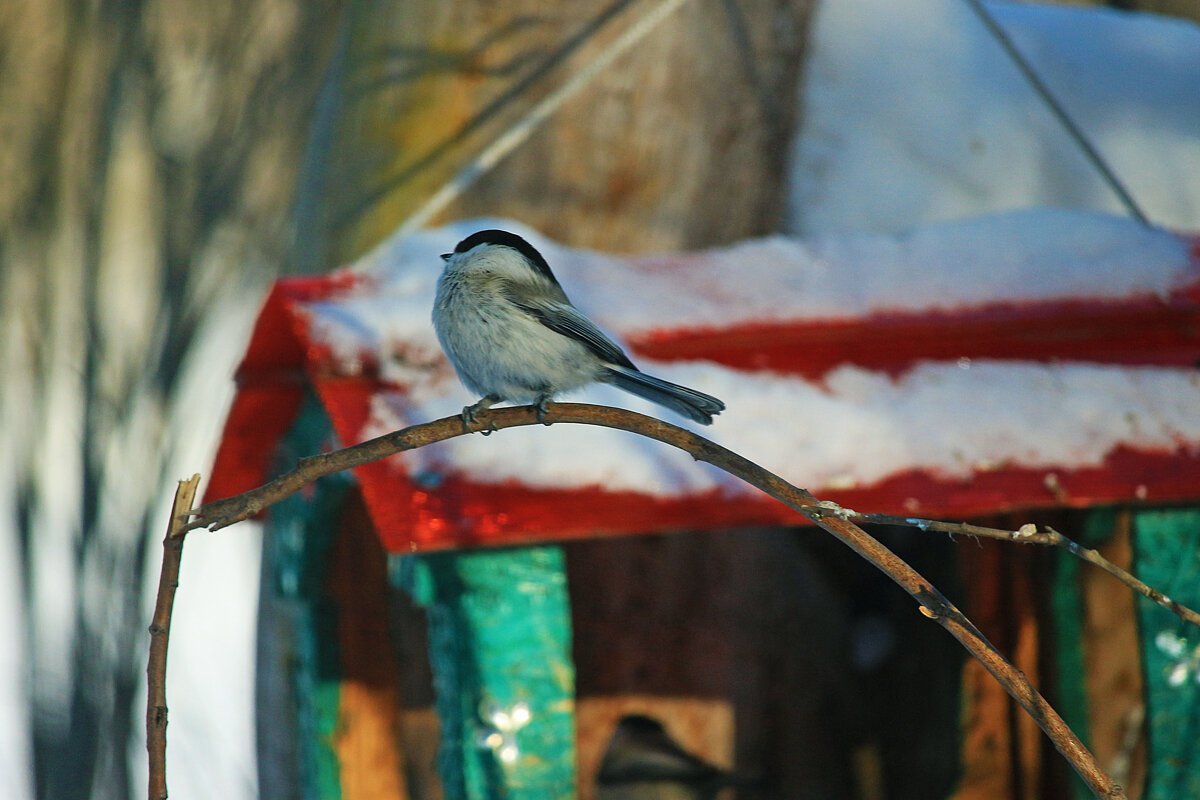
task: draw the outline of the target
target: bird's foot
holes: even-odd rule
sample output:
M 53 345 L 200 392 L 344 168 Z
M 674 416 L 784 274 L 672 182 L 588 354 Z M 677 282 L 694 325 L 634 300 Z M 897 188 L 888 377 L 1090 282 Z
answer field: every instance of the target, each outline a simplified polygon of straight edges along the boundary
M 552 424 L 546 421 L 545 416 L 548 411 L 551 400 L 551 395 L 540 395 L 534 404 L 537 410 L 537 418 L 540 423 L 547 426 Z
M 501 399 L 495 395 L 487 395 L 475 403 L 464 407 L 460 415 L 463 421 L 464 427 L 467 432 L 472 432 L 478 421 L 477 415 L 479 411 L 486 410 Z M 489 421 L 489 427 L 481 432 L 486 436 L 497 430 L 494 421 Z

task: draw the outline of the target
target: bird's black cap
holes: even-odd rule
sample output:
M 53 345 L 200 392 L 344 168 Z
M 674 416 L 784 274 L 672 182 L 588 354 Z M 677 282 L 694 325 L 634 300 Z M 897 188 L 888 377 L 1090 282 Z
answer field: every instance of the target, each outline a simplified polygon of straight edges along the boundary
M 510 232 L 496 229 L 490 229 L 477 232 L 472 234 L 458 243 L 455 248 L 454 253 L 463 253 L 481 245 L 494 245 L 510 247 L 525 256 L 534 267 L 553 283 L 558 284 L 546 260 L 539 251 L 523 238 Z

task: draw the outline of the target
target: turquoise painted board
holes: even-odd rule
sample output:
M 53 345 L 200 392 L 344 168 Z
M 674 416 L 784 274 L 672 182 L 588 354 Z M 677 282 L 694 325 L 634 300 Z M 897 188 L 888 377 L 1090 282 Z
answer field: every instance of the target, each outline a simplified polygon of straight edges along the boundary
M 571 655 L 570 611 L 563 554 L 559 547 L 542 546 L 505 550 L 488 550 L 395 557 L 396 578 L 428 612 L 430 651 L 442 734 L 439 764 L 447 800 L 565 800 L 576 797 L 574 701 L 574 668 Z
M 1146 689 L 1148 748 L 1148 773 L 1144 800 L 1180 800 L 1184 798 L 1200 798 L 1200 629 L 1179 619 L 1175 614 L 1143 598 L 1139 598 L 1138 610 Z M 1141 579 L 1192 609 L 1200 606 L 1200 509 L 1176 509 L 1135 512 L 1133 537 L 1136 572 Z

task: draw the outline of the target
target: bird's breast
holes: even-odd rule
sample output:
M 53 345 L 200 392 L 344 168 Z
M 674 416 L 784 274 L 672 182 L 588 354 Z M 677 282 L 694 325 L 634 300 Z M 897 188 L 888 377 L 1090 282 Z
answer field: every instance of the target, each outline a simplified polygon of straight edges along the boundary
M 598 368 L 596 360 L 581 343 L 549 329 L 527 312 L 513 304 L 505 292 L 485 281 L 473 282 L 445 276 L 439 286 L 435 302 L 434 324 L 440 342 L 464 384 L 481 395 L 497 394 L 512 402 L 525 402 L 542 395 L 573 389 L 595 380 Z

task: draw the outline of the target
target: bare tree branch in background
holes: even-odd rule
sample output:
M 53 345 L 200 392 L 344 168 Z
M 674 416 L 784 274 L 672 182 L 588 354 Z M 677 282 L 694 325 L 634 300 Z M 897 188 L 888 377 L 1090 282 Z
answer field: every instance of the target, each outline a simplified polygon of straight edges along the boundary
M 1179 603 L 1102 556 L 1097 550 L 1084 547 L 1050 527 L 1040 532 L 1035 524 L 1028 523 L 1015 530 L 1003 530 L 965 523 L 954 523 L 882 514 L 863 513 L 822 502 L 828 514 L 865 524 L 876 524 L 911 527 L 926 531 L 1002 540 L 1022 544 L 1034 544 L 1058 548 L 1102 570 L 1137 593 L 1177 615 L 1182 620 L 1200 626 L 1200 613 Z

